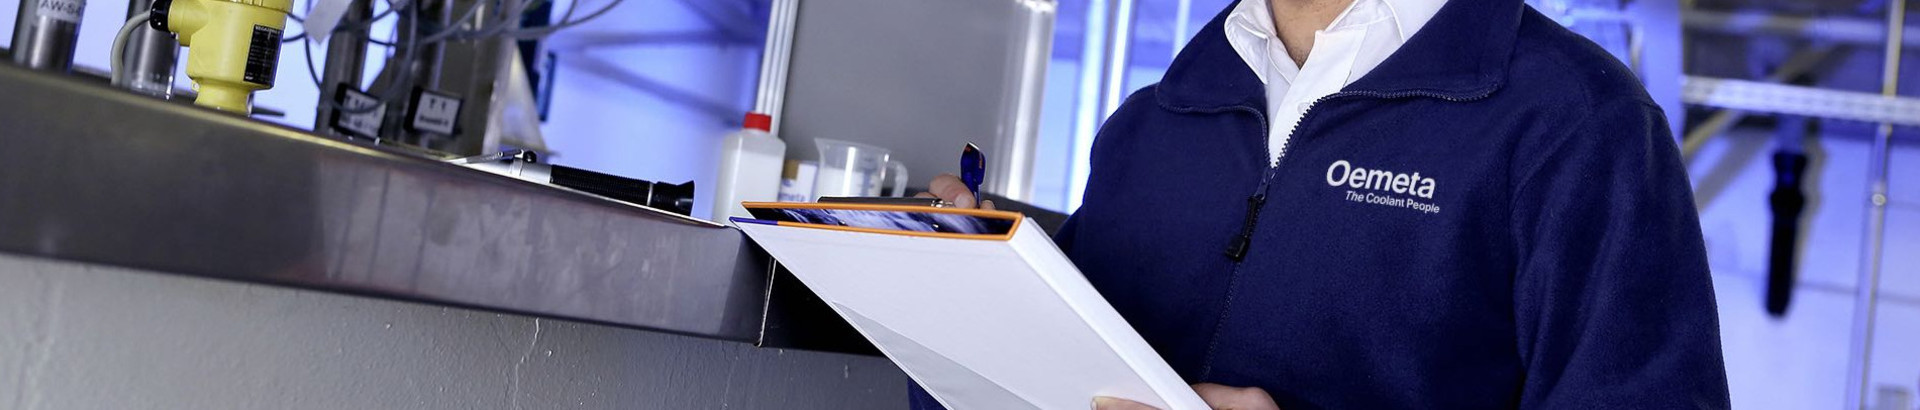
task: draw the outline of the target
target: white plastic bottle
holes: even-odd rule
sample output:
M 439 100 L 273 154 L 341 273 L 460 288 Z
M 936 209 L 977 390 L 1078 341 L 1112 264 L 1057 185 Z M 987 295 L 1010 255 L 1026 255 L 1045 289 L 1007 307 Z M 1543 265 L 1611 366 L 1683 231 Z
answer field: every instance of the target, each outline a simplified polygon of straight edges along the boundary
M 723 142 L 720 173 L 714 193 L 711 219 L 724 224 L 731 216 L 750 217 L 749 213 L 739 204 L 743 202 L 760 201 L 769 202 L 778 200 L 786 147 L 784 142 L 770 134 L 771 117 L 761 113 L 747 113 L 743 130 L 728 135 Z

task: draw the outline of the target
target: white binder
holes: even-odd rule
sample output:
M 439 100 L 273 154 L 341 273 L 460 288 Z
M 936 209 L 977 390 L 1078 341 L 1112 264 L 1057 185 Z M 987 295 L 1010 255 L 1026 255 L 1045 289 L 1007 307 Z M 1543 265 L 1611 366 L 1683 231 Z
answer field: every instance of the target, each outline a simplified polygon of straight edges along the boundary
M 1209 408 L 1096 291 L 1044 233 L 1016 214 L 1001 213 L 1017 221 L 1008 235 L 933 234 L 788 223 L 736 223 L 742 229 L 949 409 L 1088 409 L 1094 396 L 1119 397 L 1170 410 Z M 919 209 L 923 211 L 984 214 L 992 211 Z

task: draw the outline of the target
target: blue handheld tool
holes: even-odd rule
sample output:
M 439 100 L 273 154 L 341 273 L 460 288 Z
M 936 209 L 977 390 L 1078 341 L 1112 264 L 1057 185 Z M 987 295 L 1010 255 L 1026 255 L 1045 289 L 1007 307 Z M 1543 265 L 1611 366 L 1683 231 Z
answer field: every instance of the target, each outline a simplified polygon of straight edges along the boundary
M 975 144 L 968 143 L 964 148 L 961 160 L 961 168 L 960 177 L 974 196 L 976 200 L 976 206 L 985 199 L 981 196 L 980 188 L 985 176 L 985 156 Z

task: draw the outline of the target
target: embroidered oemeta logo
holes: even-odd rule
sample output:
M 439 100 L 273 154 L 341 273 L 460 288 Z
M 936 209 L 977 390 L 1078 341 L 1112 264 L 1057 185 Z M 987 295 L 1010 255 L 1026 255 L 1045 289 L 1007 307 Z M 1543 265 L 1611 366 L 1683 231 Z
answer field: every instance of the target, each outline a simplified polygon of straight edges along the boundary
M 1431 201 L 1435 194 L 1437 182 L 1434 178 L 1423 177 L 1417 172 L 1406 174 L 1380 169 L 1367 169 L 1353 165 L 1344 159 L 1331 163 L 1326 174 L 1326 181 L 1329 186 L 1350 188 L 1345 191 L 1344 198 L 1348 201 L 1415 210 L 1429 214 L 1438 214 L 1441 208 Z

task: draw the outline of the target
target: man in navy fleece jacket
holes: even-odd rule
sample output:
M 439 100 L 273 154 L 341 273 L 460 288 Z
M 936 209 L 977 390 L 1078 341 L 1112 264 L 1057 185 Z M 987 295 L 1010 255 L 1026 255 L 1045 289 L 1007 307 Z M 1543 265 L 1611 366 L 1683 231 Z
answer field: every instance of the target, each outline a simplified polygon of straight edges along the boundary
M 1664 117 L 1631 72 L 1598 47 L 1515 0 L 1450 0 L 1372 71 L 1304 107 L 1276 162 L 1270 141 L 1267 75 L 1249 68 L 1228 38 L 1226 11 L 1198 32 L 1159 82 L 1130 96 L 1096 138 L 1083 203 L 1056 239 L 1097 289 L 1182 376 L 1218 407 L 1308 409 L 1487 408 L 1725 408 L 1729 405 L 1713 295 L 1688 179 Z M 933 183 L 934 194 L 964 205 L 974 202 L 956 180 L 945 175 Z M 911 390 L 916 408 L 939 407 L 917 385 Z M 1275 21 L 1287 33 L 1280 3 L 1299 0 L 1273 0 Z M 1127 408 L 1134 404 L 1103 402 L 1102 408 Z

